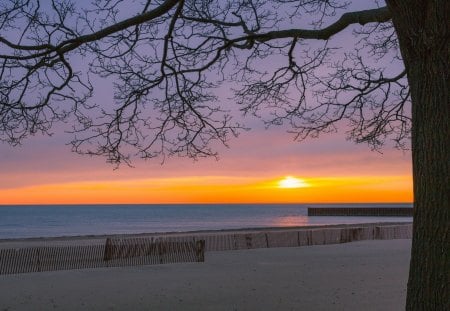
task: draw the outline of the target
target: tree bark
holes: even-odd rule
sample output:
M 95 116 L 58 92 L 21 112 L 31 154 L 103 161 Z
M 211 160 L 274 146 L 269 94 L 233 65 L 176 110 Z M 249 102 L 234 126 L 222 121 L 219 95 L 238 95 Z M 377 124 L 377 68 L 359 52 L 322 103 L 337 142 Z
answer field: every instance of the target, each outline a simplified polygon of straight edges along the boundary
M 450 109 L 449 86 L 449 4 L 449 0 L 423 1 L 386 0 L 392 15 L 392 19 L 400 41 L 400 49 L 406 66 L 412 101 L 412 147 L 414 190 L 414 218 L 412 247 L 406 306 L 406 310 L 450 310 L 450 200 Z

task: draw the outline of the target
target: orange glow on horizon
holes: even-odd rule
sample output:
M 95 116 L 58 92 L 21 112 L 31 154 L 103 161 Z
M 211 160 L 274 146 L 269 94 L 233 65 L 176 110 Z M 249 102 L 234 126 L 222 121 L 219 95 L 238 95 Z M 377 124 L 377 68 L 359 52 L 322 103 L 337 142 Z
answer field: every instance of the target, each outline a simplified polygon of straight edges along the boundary
M 106 204 L 197 203 L 341 203 L 350 202 L 354 203 L 373 202 L 413 202 L 411 176 L 375 176 L 304 178 L 300 179 L 292 177 L 276 178 L 269 180 L 264 180 L 256 178 L 239 178 L 223 176 L 194 176 L 183 178 L 168 178 L 116 181 L 79 182 L 55 184 L 47 184 L 18 188 L 0 189 L 0 204 Z M 284 180 L 288 180 L 283 188 L 279 183 Z

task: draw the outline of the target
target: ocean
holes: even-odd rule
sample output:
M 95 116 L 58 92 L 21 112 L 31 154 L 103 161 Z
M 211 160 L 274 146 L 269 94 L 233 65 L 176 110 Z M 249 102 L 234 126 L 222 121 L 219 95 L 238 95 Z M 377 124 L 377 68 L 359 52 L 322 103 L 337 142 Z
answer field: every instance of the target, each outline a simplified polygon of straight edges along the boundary
M 323 216 L 307 217 L 307 207 L 412 207 L 412 204 L 151 204 L 127 205 L 120 205 L 0 205 L 0 239 L 91 235 L 148 233 L 161 232 L 180 232 L 204 230 L 236 229 L 247 228 L 305 226 L 378 222 L 411 222 L 413 217 L 370 217 L 353 216 L 349 217 Z

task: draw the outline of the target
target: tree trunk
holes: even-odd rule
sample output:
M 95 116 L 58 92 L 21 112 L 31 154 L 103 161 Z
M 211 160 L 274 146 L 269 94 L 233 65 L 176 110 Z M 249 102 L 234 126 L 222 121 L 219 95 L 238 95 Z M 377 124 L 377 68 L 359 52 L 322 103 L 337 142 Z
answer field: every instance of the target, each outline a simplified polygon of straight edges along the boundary
M 414 218 L 412 247 L 406 306 L 406 310 L 450 310 L 450 171 L 450 109 L 449 86 L 449 4 L 449 0 L 421 1 L 387 0 L 393 18 L 393 22 L 399 38 L 401 51 L 407 71 L 412 100 L 412 144 L 414 195 Z

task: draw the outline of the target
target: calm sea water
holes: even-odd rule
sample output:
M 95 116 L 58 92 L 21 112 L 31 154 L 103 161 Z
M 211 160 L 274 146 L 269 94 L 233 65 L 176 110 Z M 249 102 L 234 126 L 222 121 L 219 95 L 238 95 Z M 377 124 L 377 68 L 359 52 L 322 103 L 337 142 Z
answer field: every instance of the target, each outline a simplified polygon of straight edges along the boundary
M 166 205 L 154 205 L 46 205 L 0 206 L 0 239 L 11 238 L 41 237 L 89 235 L 110 234 L 142 233 L 226 229 L 268 227 L 301 226 L 377 222 L 389 221 L 396 222 L 412 222 L 412 217 L 307 217 L 307 206 L 349 206 L 340 204 L 327 205 L 279 204 L 212 204 L 198 205 L 194 204 Z M 400 207 L 411 207 L 411 204 L 352 204 L 351 206 L 366 207 L 376 206 L 385 207 L 391 206 Z

